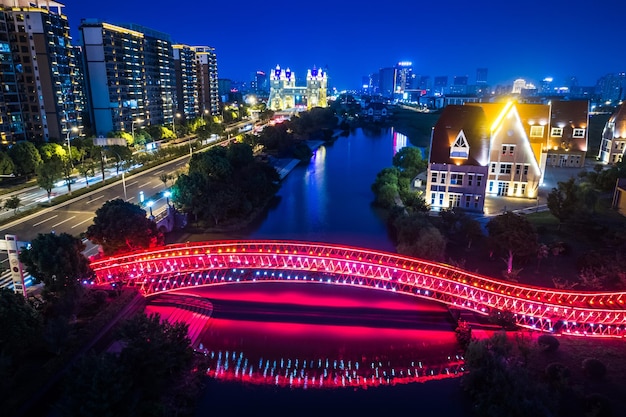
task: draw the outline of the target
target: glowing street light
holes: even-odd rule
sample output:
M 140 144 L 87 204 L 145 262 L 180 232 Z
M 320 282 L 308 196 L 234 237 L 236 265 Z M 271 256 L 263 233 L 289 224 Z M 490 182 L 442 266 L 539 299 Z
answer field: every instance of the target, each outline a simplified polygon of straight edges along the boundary
M 176 112 L 175 117 L 173 120 L 173 132 L 176 137 L 177 137 L 176 132 L 175 126 L 176 122 L 176 118 L 180 118 L 181 116 L 181 114 Z
M 152 208 L 154 204 L 155 203 L 151 200 L 146 203 L 146 204 L 149 209 L 150 215 L 150 217 L 153 221 L 154 219 Z
M 68 129 L 66 139 L 68 151 L 68 159 L 73 169 L 73 167 L 71 155 L 71 151 L 70 136 L 72 132 L 78 132 L 79 129 L 77 127 L 73 127 L 70 129 Z
M 131 133 L 133 144 L 135 143 L 135 128 L 134 130 L 135 123 L 141 123 L 145 120 L 141 119 L 135 119 L 137 120 L 132 120 L 131 127 Z

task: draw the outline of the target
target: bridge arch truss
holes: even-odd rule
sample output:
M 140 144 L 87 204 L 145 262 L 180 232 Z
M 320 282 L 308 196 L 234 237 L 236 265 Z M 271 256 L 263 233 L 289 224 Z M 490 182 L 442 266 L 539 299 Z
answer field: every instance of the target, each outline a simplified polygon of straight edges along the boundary
M 626 333 L 626 292 L 590 292 L 568 291 L 522 285 L 486 277 L 443 264 L 376 250 L 316 242 L 251 240 L 247 241 L 215 241 L 170 245 L 98 260 L 91 263 L 99 284 L 121 282 L 138 287 L 147 296 L 190 287 L 269 281 L 313 282 L 374 288 L 437 301 L 453 307 L 470 310 L 485 316 L 494 310 L 512 312 L 518 326 L 547 332 L 599 337 L 623 337 Z

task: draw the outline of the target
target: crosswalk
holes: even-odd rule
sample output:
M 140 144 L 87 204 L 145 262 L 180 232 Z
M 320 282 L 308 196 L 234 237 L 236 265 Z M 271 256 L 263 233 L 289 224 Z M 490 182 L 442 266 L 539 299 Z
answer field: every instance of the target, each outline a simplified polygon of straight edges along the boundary
M 0 288 L 8 288 L 13 290 L 13 284 L 11 276 L 11 272 L 8 268 L 0 274 Z M 27 288 L 33 284 L 33 280 L 29 273 L 24 272 L 25 280 L 25 284 Z

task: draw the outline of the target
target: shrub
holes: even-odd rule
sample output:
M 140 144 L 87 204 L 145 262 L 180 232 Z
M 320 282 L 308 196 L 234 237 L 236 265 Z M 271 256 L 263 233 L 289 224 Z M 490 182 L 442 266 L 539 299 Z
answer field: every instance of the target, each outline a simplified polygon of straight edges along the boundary
M 558 348 L 560 344 L 557 338 L 551 335 L 543 334 L 538 337 L 537 342 L 544 352 L 555 352 Z
M 583 361 L 582 365 L 584 373 L 587 377 L 593 379 L 598 380 L 603 379 L 606 375 L 607 370 L 605 364 L 599 360 L 595 358 L 588 358 Z
M 614 415 L 612 411 L 609 398 L 603 395 L 597 393 L 593 393 L 588 395 L 585 399 L 585 407 L 586 415 L 592 416 L 605 417 L 609 417 Z
M 555 362 L 547 365 L 544 371 L 544 376 L 547 382 L 553 386 L 562 385 L 566 385 L 568 380 L 569 380 L 570 374 L 569 368 L 561 363 Z
M 459 320 L 457 328 L 455 330 L 455 334 L 457 342 L 460 346 L 462 350 L 466 350 L 471 340 L 471 327 L 467 322 L 463 320 Z

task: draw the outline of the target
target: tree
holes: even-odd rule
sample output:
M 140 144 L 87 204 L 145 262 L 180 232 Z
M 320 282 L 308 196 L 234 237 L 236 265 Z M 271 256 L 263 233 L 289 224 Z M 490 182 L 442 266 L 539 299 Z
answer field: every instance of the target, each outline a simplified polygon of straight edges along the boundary
M 146 217 L 146 211 L 139 206 L 120 199 L 108 201 L 96 211 L 93 224 L 88 227 L 86 237 L 92 242 L 101 246 L 105 255 L 110 255 L 152 247 L 162 243 L 163 237 L 158 231 L 155 223 Z
M 27 271 L 38 282 L 43 282 L 48 291 L 70 293 L 77 289 L 85 279 L 91 280 L 94 275 L 88 260 L 82 253 L 85 247 L 81 240 L 66 233 L 58 234 L 51 233 L 47 234 L 40 234 L 31 241 L 30 247 L 21 251 L 18 258 L 25 266 Z
M 171 382 L 171 378 L 175 377 L 189 368 L 193 357 L 193 352 L 188 334 L 188 324 L 181 322 L 173 324 L 165 320 L 161 321 L 159 314 L 148 315 L 140 313 L 123 323 L 119 329 L 118 336 L 125 346 L 120 355 L 121 362 L 135 382 L 135 387 L 146 397 L 157 399 L 165 387 Z
M 559 231 L 562 224 L 572 218 L 580 208 L 579 195 L 579 187 L 576 183 L 573 177 L 564 182 L 558 182 L 557 187 L 552 189 L 547 198 L 547 206 L 550 211 L 559 221 Z
M 0 288 L 0 352 L 11 357 L 14 361 L 23 355 L 28 349 L 32 348 L 35 341 L 39 340 L 42 326 L 42 320 L 38 313 L 28 304 L 23 296 L 14 292 L 7 288 Z
M 12 160 L 6 152 L 0 152 L 0 174 L 3 175 L 10 175 L 15 173 L 15 165 Z
M 72 368 L 64 383 L 64 392 L 57 407 L 65 417 L 96 416 L 131 416 L 136 415 L 136 402 L 133 398 L 133 382 L 126 370 L 114 354 L 107 353 L 99 355 L 92 352 L 78 360 L 77 364 Z
M 47 160 L 38 166 L 36 171 L 37 177 L 37 184 L 47 192 L 48 200 L 49 202 L 51 197 L 51 192 L 55 185 L 62 175 L 62 161 L 56 156 Z
M 409 146 L 405 146 L 393 156 L 393 166 L 397 167 L 403 174 L 405 176 L 412 179 L 427 168 L 427 161 L 423 159 L 422 153 L 419 148 Z
M 9 210 L 13 210 L 16 215 L 19 210 L 19 208 L 21 204 L 21 199 L 16 195 L 15 195 L 5 200 L 3 207 L 4 209 Z
M 9 156 L 15 164 L 16 175 L 22 175 L 27 177 L 27 178 L 34 174 L 37 166 L 42 163 L 41 157 L 35 145 L 27 141 L 20 142 L 10 147 L 8 151 Z
M 79 172 L 84 176 L 87 188 L 89 187 L 89 176 L 91 176 L 95 174 L 95 164 L 93 160 L 91 159 L 84 159 L 78 167 Z
M 513 269 L 513 264 L 514 258 L 525 260 L 532 256 L 536 256 L 538 244 L 537 234 L 532 224 L 523 215 L 519 215 L 511 212 L 507 212 L 491 219 L 486 226 L 492 251 L 504 256 L 504 260 L 507 266 L 506 272 L 511 273 Z
M 110 145 L 106 150 L 106 154 L 110 157 L 114 159 L 115 163 L 116 171 L 116 175 L 118 175 L 120 169 L 124 163 L 132 160 L 132 151 L 129 147 L 125 146 L 115 145 Z

